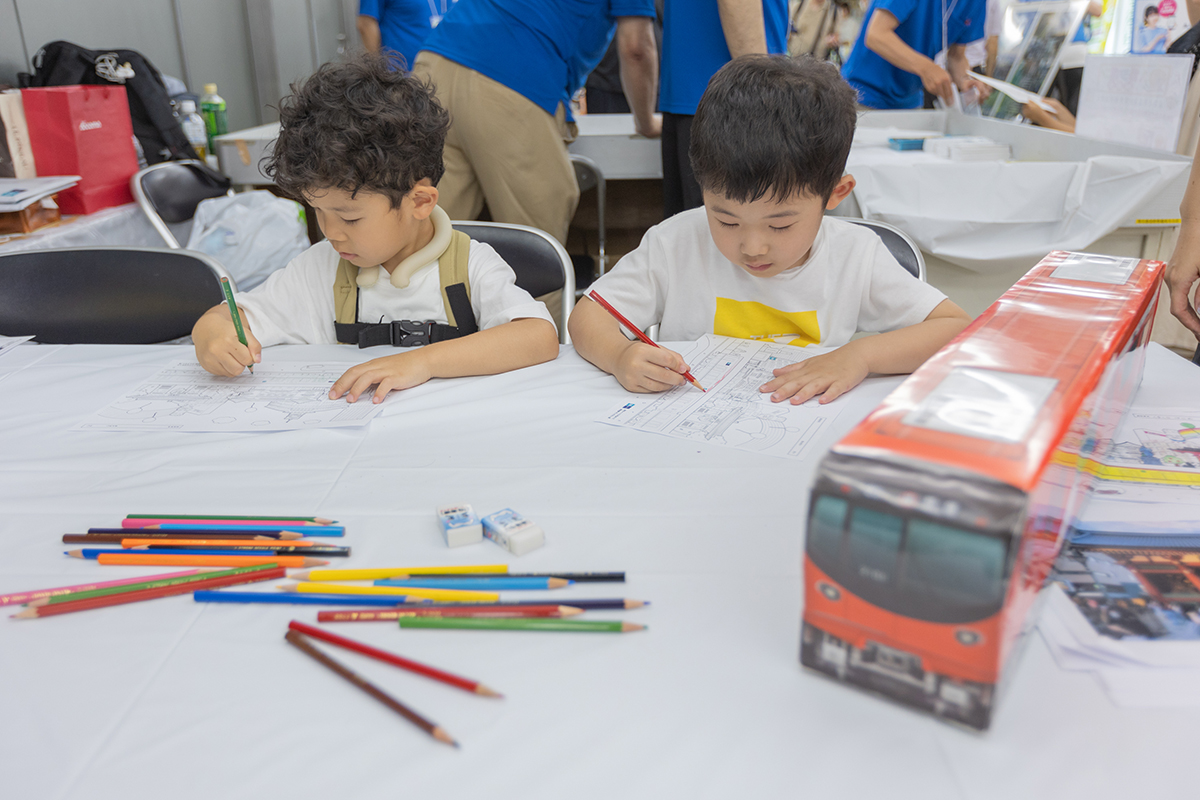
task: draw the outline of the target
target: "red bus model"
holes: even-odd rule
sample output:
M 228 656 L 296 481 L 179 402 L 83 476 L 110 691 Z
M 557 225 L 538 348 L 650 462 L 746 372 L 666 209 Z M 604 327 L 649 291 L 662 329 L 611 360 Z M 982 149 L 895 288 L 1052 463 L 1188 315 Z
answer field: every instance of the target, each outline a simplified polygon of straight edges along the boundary
M 823 458 L 811 492 L 804 563 L 804 614 L 800 657 L 803 665 L 980 730 L 988 728 L 1000 674 L 1030 620 L 1030 608 L 1049 571 L 1092 477 L 1079 464 L 1108 441 L 1140 380 L 1164 263 L 1057 251 L 1046 257 L 953 341 L 910 376 Z

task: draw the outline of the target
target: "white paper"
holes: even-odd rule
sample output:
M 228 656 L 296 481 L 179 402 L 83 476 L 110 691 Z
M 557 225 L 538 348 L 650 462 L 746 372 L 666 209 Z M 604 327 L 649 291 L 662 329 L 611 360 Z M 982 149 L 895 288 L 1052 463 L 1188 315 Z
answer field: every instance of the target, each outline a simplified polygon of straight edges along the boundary
M 992 78 L 982 74 L 973 73 L 968 77 L 979 81 L 1003 93 L 1019 103 L 1023 104 L 1031 102 L 1046 111 L 1056 115 L 1053 107 L 1042 99 L 1036 94 L 1006 81 Z
M 1087 55 L 1078 104 L 1076 135 L 1113 143 L 1127 144 L 1174 153 L 1178 141 L 1191 74 L 1192 55 Z
M 679 349 L 697 381 L 708 390 L 704 393 L 686 383 L 662 394 L 636 395 L 597 421 L 607 424 L 788 458 L 805 458 L 816 435 L 836 417 L 844 405 L 837 400 L 821 406 L 815 398 L 801 405 L 770 402 L 770 393 L 759 393 L 759 387 L 773 378 L 772 370 L 827 351 L 819 348 L 800 348 L 783 344 L 706 335 L 689 347 Z
M 21 336 L 13 337 L 0 335 L 0 355 L 15 347 L 27 341 L 31 340 L 34 336 Z
M 327 427 L 352 427 L 365 425 L 379 413 L 387 403 L 373 403 L 368 392 L 351 405 L 345 399 L 331 400 L 327 396 L 332 385 L 347 369 L 348 364 L 328 363 L 303 364 L 265 363 L 256 365 L 254 375 L 247 372 L 233 379 L 211 375 L 194 361 L 182 360 L 162 370 L 147 381 L 72 429 L 117 431 L 168 430 L 184 432 L 230 431 L 235 432 L 277 431 Z
M 81 176 L 54 176 L 48 177 L 21 179 L 9 178 L 0 178 L 0 212 L 12 212 L 22 210 L 40 199 L 75 185 Z

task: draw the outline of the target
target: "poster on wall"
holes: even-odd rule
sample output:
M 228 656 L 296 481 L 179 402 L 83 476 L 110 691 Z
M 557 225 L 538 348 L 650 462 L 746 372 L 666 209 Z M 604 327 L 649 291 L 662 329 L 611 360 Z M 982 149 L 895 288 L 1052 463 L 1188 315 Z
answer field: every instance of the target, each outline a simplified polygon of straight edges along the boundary
M 1131 46 L 1131 54 L 1164 54 L 1170 43 L 1186 29 L 1186 15 L 1177 13 L 1179 9 L 1176 0 L 1137 0 L 1134 4 L 1133 34 Z

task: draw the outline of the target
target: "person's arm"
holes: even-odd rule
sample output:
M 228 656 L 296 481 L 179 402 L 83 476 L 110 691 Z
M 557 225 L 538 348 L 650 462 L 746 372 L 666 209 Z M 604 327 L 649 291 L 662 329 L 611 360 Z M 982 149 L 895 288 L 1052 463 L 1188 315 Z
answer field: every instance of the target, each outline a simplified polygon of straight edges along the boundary
M 576 305 L 570 316 L 568 328 L 576 352 L 602 370 L 613 375 L 625 389 L 635 392 L 661 392 L 683 383 L 685 379 L 682 374 L 690 369 L 681 356 L 673 351 L 628 339 L 621 330 L 619 323 L 598 304 L 584 297 Z
M 345 396 L 348 402 L 356 402 L 372 385 L 377 386 L 372 402 L 381 402 L 391 391 L 411 388 L 434 378 L 443 378 L 498 374 L 553 360 L 558 354 L 558 340 L 552 323 L 540 318 L 522 318 L 462 337 L 413 348 L 401 353 L 375 359 L 347 370 L 334 384 L 329 393 L 331 400 Z
M 1200 277 L 1200 172 L 1194 159 L 1184 198 L 1180 207 L 1181 225 L 1176 245 L 1167 265 L 1165 281 L 1169 291 L 1171 313 L 1200 340 L 1200 320 L 1192 296 L 1192 291 Z
M 994 74 L 998 56 L 998 36 L 990 36 L 986 38 L 985 48 L 986 52 L 985 69 L 985 74 L 989 77 L 994 77 Z
M 889 10 L 877 9 L 873 14 L 868 25 L 865 41 L 866 47 L 896 67 L 920 77 L 926 91 L 942 98 L 948 105 L 952 103 L 951 74 L 940 67 L 931 59 L 918 52 L 902 40 L 895 31 L 900 22 Z
M 362 15 L 357 16 L 356 26 L 358 31 L 363 45 L 366 51 L 372 53 L 380 52 L 381 44 L 381 34 L 378 22 L 374 17 Z
M 633 115 L 636 132 L 650 138 L 660 137 L 662 128 L 661 117 L 654 113 L 658 88 L 658 53 L 654 36 L 653 21 L 650 17 L 627 16 L 618 18 L 616 36 L 622 88 Z
M 816 356 L 789 366 L 774 370 L 775 378 L 761 387 L 759 392 L 771 392 L 771 402 L 789 400 L 796 406 L 817 395 L 822 395 L 820 403 L 828 403 L 856 386 L 870 374 L 901 374 L 913 371 L 963 330 L 972 321 L 968 314 L 949 300 L 944 300 L 921 322 L 904 328 L 854 340 L 832 352 Z
M 1046 128 L 1074 134 L 1076 119 L 1064 105 L 1055 98 L 1042 98 L 1042 101 L 1050 105 L 1055 109 L 1055 113 L 1048 112 L 1032 102 L 1023 104 L 1020 113 L 1033 124 Z
M 718 0 L 719 17 L 727 46 L 733 58 L 748 54 L 767 54 L 767 47 L 762 0 Z
M 233 377 L 242 374 L 246 367 L 261 362 L 261 345 L 253 333 L 246 316 L 239 310 L 247 343 L 244 347 L 240 342 L 227 304 L 222 303 L 208 310 L 194 325 L 192 336 L 198 362 L 207 371 L 215 375 Z
M 970 77 L 972 73 L 966 57 L 966 46 L 962 44 L 951 44 L 947 52 L 947 67 L 956 86 L 962 91 L 973 88 L 978 92 L 980 99 L 986 98 L 991 92 L 991 87 Z

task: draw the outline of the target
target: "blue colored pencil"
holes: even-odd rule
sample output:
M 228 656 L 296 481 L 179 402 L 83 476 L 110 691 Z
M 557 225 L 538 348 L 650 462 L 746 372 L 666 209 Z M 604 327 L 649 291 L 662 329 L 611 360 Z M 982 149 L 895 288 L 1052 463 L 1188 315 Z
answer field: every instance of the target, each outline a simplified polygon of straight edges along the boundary
M 220 526 L 219 530 L 229 533 L 239 532 L 249 534 L 255 534 L 265 529 L 270 531 L 289 530 L 300 533 L 307 537 L 339 537 L 344 536 L 345 526 L 322 526 L 312 525 L 296 526 L 291 528 L 283 527 L 277 524 L 263 525 L 240 524 L 236 526 Z M 179 530 L 183 531 L 202 530 L 211 530 L 214 526 L 210 526 L 182 524 L 160 524 L 145 527 L 150 530 Z M 137 531 L 136 527 L 128 530 Z
M 198 602 L 298 604 L 309 605 L 376 607 L 384 607 L 393 608 L 406 605 L 406 596 L 377 596 L 312 594 L 292 592 L 267 593 L 261 592 L 222 591 L 203 590 L 192 593 L 194 600 Z
M 498 575 L 486 576 L 430 578 L 426 577 L 393 578 L 374 580 L 375 585 L 384 586 L 417 587 L 488 591 L 517 590 L 542 590 L 562 588 L 573 583 L 573 581 L 553 578 L 510 577 Z

